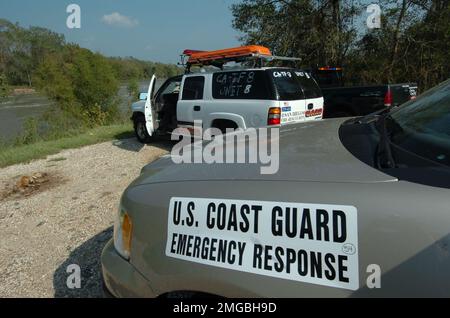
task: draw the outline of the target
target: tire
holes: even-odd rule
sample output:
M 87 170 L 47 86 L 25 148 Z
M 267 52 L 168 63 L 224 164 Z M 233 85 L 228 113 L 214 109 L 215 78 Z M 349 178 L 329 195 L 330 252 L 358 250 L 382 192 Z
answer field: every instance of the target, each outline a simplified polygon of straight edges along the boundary
M 217 120 L 213 122 L 212 127 L 215 128 L 219 129 L 222 133 L 223 134 L 225 134 L 227 128 L 236 129 L 238 128 L 238 126 L 235 122 L 228 120 Z
M 145 144 L 151 142 L 151 137 L 148 133 L 146 126 L 145 116 L 139 116 L 134 119 L 134 128 L 135 134 L 137 138 L 140 142 Z

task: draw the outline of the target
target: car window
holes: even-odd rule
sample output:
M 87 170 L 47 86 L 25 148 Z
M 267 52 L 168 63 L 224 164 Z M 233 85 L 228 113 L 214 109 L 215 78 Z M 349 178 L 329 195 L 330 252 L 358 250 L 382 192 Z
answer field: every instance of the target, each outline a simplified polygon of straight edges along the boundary
M 269 71 L 274 83 L 280 100 L 299 100 L 307 98 L 315 98 L 322 97 L 321 91 L 314 79 L 306 72 L 299 70 L 274 69 Z
M 196 100 L 203 99 L 204 86 L 205 82 L 205 77 L 203 76 L 196 76 L 192 77 L 187 77 L 185 80 L 183 90 L 182 99 L 185 100 Z
M 294 76 L 292 71 L 288 70 L 270 70 L 269 72 L 272 78 L 274 83 L 280 100 L 300 100 L 305 98 L 302 88 L 300 84 Z
M 213 82 L 212 93 L 214 99 L 261 99 L 265 100 L 272 99 L 273 95 L 271 91 L 264 71 L 237 71 L 233 72 L 225 72 L 213 74 Z
M 391 128 L 392 141 L 397 145 L 411 152 L 439 163 L 450 165 L 450 79 L 440 85 L 428 91 L 415 100 L 406 103 L 391 113 L 390 117 L 392 121 Z
M 182 79 L 178 78 L 176 79 L 168 80 L 161 88 L 159 92 L 158 90 L 157 102 L 160 102 L 165 94 L 178 93 L 180 92 L 181 80 Z
M 319 98 L 323 96 L 321 90 L 314 79 L 307 73 L 300 71 L 296 71 L 295 73 L 297 77 L 297 79 L 301 84 L 302 85 L 305 96 L 308 99 Z

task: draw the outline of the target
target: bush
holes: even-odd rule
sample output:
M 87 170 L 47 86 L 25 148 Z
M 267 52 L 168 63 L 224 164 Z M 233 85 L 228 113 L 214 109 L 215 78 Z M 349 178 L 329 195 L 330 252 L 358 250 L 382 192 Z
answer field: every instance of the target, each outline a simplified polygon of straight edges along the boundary
M 81 126 L 92 127 L 114 123 L 120 116 L 118 109 L 118 83 L 113 69 L 107 59 L 100 55 L 74 45 L 66 46 L 63 53 L 56 56 L 52 55 L 45 58 L 35 73 L 34 81 L 37 87 L 51 99 L 55 101 L 59 110 L 57 118 L 47 115 L 48 129 L 52 131 L 61 126 L 54 121 L 58 120 L 73 126 L 75 120 L 77 129 Z
M 7 80 L 6 76 L 4 74 L 0 74 L 0 98 L 4 98 L 8 96 L 10 93 L 10 89 Z
M 69 62 L 71 62 L 70 71 L 67 75 L 71 80 L 74 94 L 77 100 L 82 106 L 85 111 L 98 106 L 95 105 L 100 105 L 102 111 L 106 112 L 110 106 L 116 102 L 119 85 L 113 69 L 106 58 L 99 54 L 95 54 L 86 49 L 81 49 L 77 47 L 69 47 L 69 53 L 70 55 Z
M 107 113 L 103 111 L 99 104 L 95 104 L 94 107 L 91 107 L 84 111 L 83 114 L 85 118 L 86 123 L 91 127 L 95 127 L 97 125 L 106 125 Z
M 39 131 L 39 121 L 35 118 L 27 118 L 25 122 L 23 127 L 23 131 L 22 135 L 19 136 L 16 141 L 16 144 L 29 144 L 34 143 L 40 140 L 41 140 L 41 135 Z
M 135 78 L 134 78 L 130 80 L 128 84 L 127 89 L 129 96 L 135 97 L 134 98 L 138 96 L 139 92 L 139 84 L 137 79 Z
M 54 105 L 41 116 L 27 119 L 23 126 L 23 131 L 12 143 L 15 145 L 31 144 L 36 142 L 54 140 L 61 138 L 68 137 L 85 132 L 89 127 L 86 119 L 82 114 L 72 111 L 64 109 Z
M 76 102 L 76 97 L 74 93 L 73 82 L 69 75 L 70 73 L 70 66 L 64 63 L 63 59 L 57 55 L 48 55 L 39 66 L 36 71 L 33 79 L 36 87 L 44 93 L 48 97 L 62 107 L 72 105 Z

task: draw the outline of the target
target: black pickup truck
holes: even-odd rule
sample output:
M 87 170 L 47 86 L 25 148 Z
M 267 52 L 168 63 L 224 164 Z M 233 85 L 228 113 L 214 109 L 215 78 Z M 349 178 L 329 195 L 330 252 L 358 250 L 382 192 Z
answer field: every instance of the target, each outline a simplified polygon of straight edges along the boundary
M 322 67 L 311 70 L 311 74 L 315 78 L 323 93 L 324 101 L 324 113 L 323 118 L 327 118 L 357 116 L 361 116 L 369 114 L 387 107 L 396 107 L 411 99 L 415 99 L 417 95 L 417 83 L 392 84 L 365 86 L 343 86 L 342 68 L 336 67 Z

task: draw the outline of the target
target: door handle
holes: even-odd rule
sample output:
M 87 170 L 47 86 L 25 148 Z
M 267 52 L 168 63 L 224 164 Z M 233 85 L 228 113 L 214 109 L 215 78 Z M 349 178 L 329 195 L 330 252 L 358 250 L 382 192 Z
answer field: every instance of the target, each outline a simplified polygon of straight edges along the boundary
M 200 111 L 201 109 L 201 107 L 199 106 L 194 106 L 193 109 L 195 111 Z
M 314 108 L 314 104 L 313 103 L 309 103 L 311 104 L 308 104 L 307 108 L 309 109 L 307 110 L 312 110 Z

